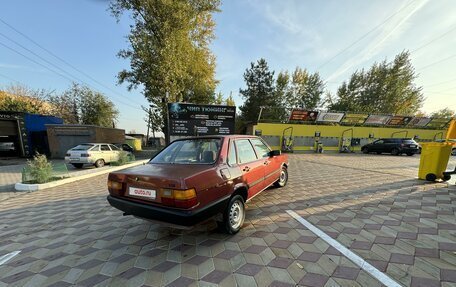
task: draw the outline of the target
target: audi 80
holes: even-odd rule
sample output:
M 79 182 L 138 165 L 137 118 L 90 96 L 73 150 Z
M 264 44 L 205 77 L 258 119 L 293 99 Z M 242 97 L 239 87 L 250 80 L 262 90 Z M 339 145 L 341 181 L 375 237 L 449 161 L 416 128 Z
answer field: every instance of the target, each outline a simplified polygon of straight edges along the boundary
M 282 187 L 286 185 L 288 178 L 288 157 L 277 150 L 272 150 L 260 137 L 240 135 L 228 135 L 224 136 L 199 137 L 176 140 L 160 152 L 144 165 L 110 173 L 108 177 L 108 187 L 109 193 L 107 200 L 112 206 L 124 212 L 124 215 L 131 215 L 141 218 L 179 226 L 192 226 L 212 218 L 216 219 L 219 226 L 222 230 L 230 234 L 238 232 L 243 224 L 245 216 L 245 202 L 249 200 L 270 186 Z

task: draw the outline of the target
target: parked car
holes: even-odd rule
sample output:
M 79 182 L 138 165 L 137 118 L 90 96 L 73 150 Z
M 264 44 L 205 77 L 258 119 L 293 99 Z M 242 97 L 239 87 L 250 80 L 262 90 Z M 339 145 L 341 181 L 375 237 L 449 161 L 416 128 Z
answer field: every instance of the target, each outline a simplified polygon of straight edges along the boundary
M 117 147 L 124 151 L 131 152 L 133 152 L 134 151 L 133 146 L 132 148 L 129 144 L 123 143 L 122 144 L 118 143 L 119 144 L 113 144 Z
M 273 150 L 260 138 L 253 136 L 229 135 L 230 136 L 199 137 L 176 140 L 151 159 L 147 164 L 115 172 L 110 173 L 108 179 L 109 194 L 107 199 L 111 205 L 129 215 L 179 226 L 191 226 L 215 217 L 218 222 L 219 227 L 229 234 L 233 234 L 239 231 L 243 224 L 245 215 L 245 202 L 272 185 L 282 187 L 287 184 L 288 176 L 288 157 L 277 150 Z
M 106 164 L 117 161 L 118 160 L 121 149 L 112 144 L 102 143 L 84 143 L 77 146 L 67 151 L 65 158 L 65 162 L 72 164 L 76 168 L 82 168 L 84 164 L 89 164 L 94 165 L 97 167 L 102 167 Z
M 374 152 L 378 154 L 386 153 L 390 153 L 396 155 L 407 154 L 408 156 L 412 156 L 419 152 L 420 145 L 414 140 L 409 138 L 384 138 L 375 141 L 369 144 L 362 146 L 361 151 L 366 154 L 369 153 Z
M 0 152 L 15 152 L 16 150 L 16 148 L 14 142 L 0 142 Z

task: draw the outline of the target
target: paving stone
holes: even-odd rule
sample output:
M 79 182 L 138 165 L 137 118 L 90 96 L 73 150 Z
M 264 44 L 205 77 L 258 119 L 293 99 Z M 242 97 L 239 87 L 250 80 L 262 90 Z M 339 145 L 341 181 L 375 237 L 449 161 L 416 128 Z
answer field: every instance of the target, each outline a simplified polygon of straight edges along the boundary
M 312 273 L 307 273 L 302 279 L 299 283 L 299 284 L 304 286 L 321 287 L 325 286 L 326 282 L 328 281 L 329 277 L 324 275 Z
M 352 280 L 356 279 L 361 269 L 357 268 L 341 266 L 338 266 L 332 275 L 334 277 L 339 278 Z
M 438 287 L 440 286 L 440 282 L 438 280 L 425 278 L 416 277 L 412 277 L 410 286 L 413 287 Z

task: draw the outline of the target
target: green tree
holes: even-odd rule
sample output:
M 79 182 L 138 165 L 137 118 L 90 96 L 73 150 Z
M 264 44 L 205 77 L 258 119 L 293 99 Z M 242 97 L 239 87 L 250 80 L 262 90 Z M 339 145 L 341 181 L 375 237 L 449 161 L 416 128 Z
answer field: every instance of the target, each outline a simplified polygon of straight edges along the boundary
M 259 113 L 262 106 L 264 107 L 262 117 L 269 120 L 281 120 L 285 117 L 285 112 L 282 105 L 282 99 L 276 97 L 274 81 L 274 72 L 269 70 L 268 64 L 265 59 L 260 59 L 255 63 L 251 63 L 250 68 L 245 70 L 244 77 L 246 89 L 240 89 L 240 93 L 245 100 L 244 104 L 240 108 L 242 121 L 251 122 L 256 122 L 258 118 Z
M 102 94 L 92 90 L 88 87 L 73 83 L 71 87 L 65 91 L 60 95 L 49 97 L 49 100 L 54 107 L 58 107 L 55 112 L 59 116 L 63 118 L 65 123 L 74 124 L 81 124 L 94 125 L 106 127 L 112 127 L 117 120 L 118 112 L 113 103 Z
M 119 83 L 128 83 L 128 89 L 136 88 L 140 86 L 144 89 L 144 95 L 151 103 L 160 108 L 162 117 L 166 116 L 166 102 L 182 101 L 205 104 L 212 103 L 214 99 L 214 90 L 217 83 L 215 79 L 215 58 L 208 47 L 214 37 L 215 23 L 211 14 L 218 11 L 220 0 L 191 0 L 187 1 L 175 0 L 112 0 L 110 10 L 119 22 L 123 12 L 128 12 L 134 22 L 128 37 L 130 47 L 119 52 L 119 57 L 130 61 L 130 69 L 119 72 L 118 77 Z
M 290 77 L 287 73 L 283 75 L 284 78 L 288 78 L 289 83 L 285 93 L 286 106 L 290 108 L 297 107 L 305 108 L 310 110 L 321 107 L 322 103 L 322 97 L 324 93 L 325 86 L 323 81 L 318 73 L 311 74 L 305 69 L 297 67 Z M 277 79 L 277 89 L 279 89 L 282 76 L 280 73 Z
M 52 106 L 45 99 L 50 96 L 53 92 L 42 89 L 35 90 L 22 85 L 10 85 L 3 90 L 5 91 L 0 91 L 0 110 L 6 111 L 27 112 L 27 113 L 42 114 L 52 115 L 54 110 Z
M 379 63 L 375 63 L 368 71 L 363 70 L 354 72 L 351 76 L 348 82 L 343 82 L 337 91 L 337 98 L 329 105 L 329 109 L 333 110 L 366 112 L 371 113 L 389 113 L 410 115 L 416 113 L 422 105 L 424 99 L 421 87 L 417 87 L 414 82 L 417 76 L 410 60 L 410 56 L 409 52 L 405 51 L 396 56 L 392 62 L 383 61 Z
M 447 118 L 456 117 L 456 112 L 453 110 L 452 110 L 447 107 L 439 110 L 432 113 L 431 112 L 431 117 L 436 118 Z
M 232 95 L 232 92 L 230 92 L 230 95 L 226 98 L 225 103 L 228 106 L 236 106 L 234 99 Z
M 224 101 L 223 96 L 221 92 L 218 92 L 215 98 L 214 104 L 218 105 L 222 105 Z

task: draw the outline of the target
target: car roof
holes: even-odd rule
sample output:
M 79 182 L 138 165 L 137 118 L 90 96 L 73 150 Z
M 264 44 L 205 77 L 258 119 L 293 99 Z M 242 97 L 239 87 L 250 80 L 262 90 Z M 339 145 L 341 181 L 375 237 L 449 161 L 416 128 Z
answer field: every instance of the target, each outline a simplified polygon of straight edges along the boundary
M 228 138 L 232 139 L 241 138 L 258 138 L 257 136 L 251 135 L 246 135 L 234 134 L 232 135 L 216 135 L 208 136 L 210 135 L 200 136 L 188 137 L 184 138 L 176 139 L 176 141 L 179 140 L 199 139 L 217 139 Z

